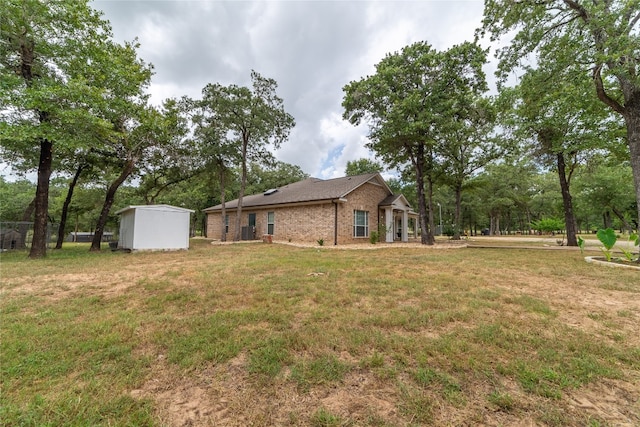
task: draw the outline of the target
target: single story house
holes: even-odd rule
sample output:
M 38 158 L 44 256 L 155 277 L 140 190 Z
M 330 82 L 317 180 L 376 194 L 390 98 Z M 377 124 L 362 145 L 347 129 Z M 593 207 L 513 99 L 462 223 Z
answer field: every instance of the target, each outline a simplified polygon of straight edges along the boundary
M 266 235 L 272 236 L 273 240 L 308 242 L 314 243 L 322 239 L 327 244 L 344 244 L 368 242 L 372 232 L 382 231 L 378 240 L 385 242 L 408 241 L 410 237 L 416 237 L 417 216 L 403 195 L 394 195 L 379 172 L 326 180 L 310 178 L 257 194 L 244 197 L 241 218 L 241 240 L 259 239 Z M 235 223 L 238 199 L 225 203 L 225 219 L 221 213 L 222 205 L 217 205 L 204 210 L 207 216 L 206 237 L 217 239 L 222 238 L 222 225 L 224 221 L 227 240 L 232 240 L 235 235 Z
M 135 250 L 177 250 L 189 248 L 190 226 L 190 214 L 195 211 L 168 205 L 161 204 L 159 205 L 145 205 L 129 206 L 116 212 L 120 217 L 120 227 L 118 245 L 118 249 Z

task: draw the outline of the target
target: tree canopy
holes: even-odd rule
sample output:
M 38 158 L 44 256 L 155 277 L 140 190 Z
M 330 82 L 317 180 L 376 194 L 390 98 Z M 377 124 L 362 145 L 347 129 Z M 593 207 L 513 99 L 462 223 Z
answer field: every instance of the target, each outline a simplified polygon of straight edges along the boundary
M 347 162 L 345 170 L 345 176 L 352 176 L 369 173 L 381 172 L 385 169 L 382 164 L 374 160 L 369 159 L 365 158 L 361 158 L 356 160 L 350 161 Z
M 485 5 L 483 25 L 478 35 L 490 34 L 493 41 L 508 34 L 513 34 L 512 41 L 497 51 L 500 75 L 504 80 L 508 73 L 520 67 L 523 60 L 528 59 L 541 64 L 554 64 L 554 70 L 571 69 L 580 69 L 583 74 L 591 78 L 591 84 L 601 102 L 620 115 L 625 121 L 628 145 L 635 189 L 637 212 L 636 227 L 640 227 L 640 30 L 638 24 L 640 20 L 640 3 L 636 0 L 605 0 L 601 1 L 571 0 L 516 1 L 506 0 L 486 0 Z
M 137 59 L 134 44 L 117 45 L 113 42 L 109 24 L 101 18 L 99 13 L 90 8 L 87 0 L 53 0 L 46 2 L 35 0 L 3 1 L 0 28 L 0 85 L 3 89 L 0 94 L 0 145 L 3 155 L 10 159 L 23 170 L 37 170 L 37 182 L 35 202 L 34 230 L 30 256 L 36 258 L 45 256 L 49 182 L 54 166 L 54 153 L 59 156 L 70 155 L 78 148 L 91 146 L 117 132 L 111 120 L 104 113 L 116 103 L 123 101 L 117 95 L 123 90 L 148 81 L 151 69 Z
M 241 184 L 238 200 L 234 240 L 240 240 L 242 201 L 245 192 L 247 175 L 247 166 L 249 161 L 263 161 L 271 158 L 270 149 L 277 149 L 288 137 L 290 131 L 295 125 L 295 119 L 285 111 L 283 100 L 276 95 L 277 84 L 275 80 L 263 77 L 257 72 L 251 71 L 252 88 L 242 87 L 235 85 L 224 86 L 219 84 L 209 84 L 203 90 L 202 102 L 206 104 L 214 119 L 215 124 L 222 132 L 220 136 L 224 138 L 230 138 L 240 156 L 241 166 Z
M 486 52 L 476 44 L 466 43 L 455 46 L 444 52 L 438 52 L 425 42 L 418 42 L 404 48 L 399 52 L 387 55 L 376 67 L 376 74 L 350 83 L 344 87 L 343 117 L 355 125 L 365 120 L 370 126 L 369 137 L 371 141 L 367 146 L 392 167 L 413 169 L 418 199 L 418 205 L 423 244 L 433 244 L 434 215 L 431 194 L 437 163 L 437 142 L 445 139 L 444 133 L 453 126 L 452 119 L 467 107 L 473 98 L 487 89 L 484 73 L 482 67 L 486 61 Z M 425 181 L 428 187 L 425 194 Z

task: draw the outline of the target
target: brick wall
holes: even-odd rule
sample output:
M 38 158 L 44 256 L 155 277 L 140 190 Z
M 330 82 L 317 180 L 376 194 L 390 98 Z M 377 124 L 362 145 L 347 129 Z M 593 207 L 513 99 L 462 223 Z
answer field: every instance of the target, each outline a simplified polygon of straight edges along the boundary
M 267 212 L 274 212 L 274 228 L 273 239 L 296 242 L 307 242 L 314 243 L 323 238 L 325 245 L 333 245 L 334 238 L 335 204 L 329 203 L 260 209 L 245 207 L 242 212 L 241 226 L 248 224 L 248 213 L 256 213 L 256 236 L 259 240 L 263 234 L 267 234 Z M 338 203 L 338 244 L 369 242 L 367 238 L 353 238 L 354 210 L 369 211 L 369 232 L 376 231 L 378 226 L 378 204 L 388 195 L 384 187 L 374 184 L 366 183 L 346 196 L 347 203 Z M 209 238 L 220 239 L 221 231 L 221 214 L 218 212 L 207 214 L 207 234 Z M 235 228 L 236 209 L 226 211 L 229 218 L 229 231 L 227 235 L 227 240 L 233 240 Z
M 361 238 L 353 238 L 354 231 L 353 229 L 354 221 L 354 210 L 369 211 L 369 233 L 377 231 L 378 225 L 378 205 L 388 194 L 384 187 L 370 183 L 366 183 L 345 197 L 348 201 L 339 207 L 338 244 L 353 243 L 361 243 L 369 241 L 369 237 Z

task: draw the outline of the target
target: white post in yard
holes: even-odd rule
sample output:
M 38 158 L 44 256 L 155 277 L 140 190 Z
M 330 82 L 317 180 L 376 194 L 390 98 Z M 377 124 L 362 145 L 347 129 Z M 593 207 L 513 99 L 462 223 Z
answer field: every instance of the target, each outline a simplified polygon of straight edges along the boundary
M 408 214 L 407 210 L 403 210 L 402 219 L 402 241 L 404 242 L 408 242 Z
M 394 223 L 393 218 L 393 209 L 392 207 L 388 207 L 386 208 L 385 209 L 385 216 L 386 236 L 385 240 L 388 244 L 393 242 L 393 228 Z

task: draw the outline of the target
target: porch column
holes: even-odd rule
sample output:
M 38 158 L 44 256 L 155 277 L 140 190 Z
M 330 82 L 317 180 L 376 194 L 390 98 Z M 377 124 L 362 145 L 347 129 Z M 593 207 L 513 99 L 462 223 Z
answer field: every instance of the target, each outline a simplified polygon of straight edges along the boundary
M 404 242 L 408 242 L 408 214 L 407 210 L 403 210 L 402 217 L 402 241 Z
M 393 243 L 393 228 L 394 223 L 393 212 L 393 208 L 391 207 L 386 207 L 385 210 L 385 220 L 386 234 L 385 241 L 388 243 Z

